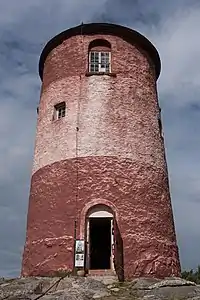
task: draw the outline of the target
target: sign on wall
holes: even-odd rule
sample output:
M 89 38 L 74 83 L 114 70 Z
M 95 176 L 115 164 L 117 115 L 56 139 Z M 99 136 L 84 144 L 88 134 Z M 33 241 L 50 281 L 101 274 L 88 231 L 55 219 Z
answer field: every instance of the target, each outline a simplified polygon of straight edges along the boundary
M 75 267 L 84 267 L 84 240 L 76 240 L 75 247 Z

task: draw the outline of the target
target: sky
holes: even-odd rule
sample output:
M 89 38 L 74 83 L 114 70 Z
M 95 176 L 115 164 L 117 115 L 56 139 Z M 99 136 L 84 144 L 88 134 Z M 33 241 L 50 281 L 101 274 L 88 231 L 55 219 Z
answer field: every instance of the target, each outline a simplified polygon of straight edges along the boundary
M 166 1 L 154 0 L 34 0 L 0 0 L 0 277 L 14 277 L 20 275 L 21 259 L 25 240 L 26 220 L 36 125 L 36 110 L 39 100 L 41 82 L 38 75 L 38 63 L 40 54 L 46 42 L 61 31 L 84 22 L 108 22 L 120 24 L 133 28 L 146 36 L 156 47 L 160 53 L 162 64 L 162 70 L 158 83 L 159 102 L 162 109 L 162 116 L 171 193 L 177 237 L 182 267 L 184 269 L 196 268 L 200 261 L 200 155 L 200 136 L 199 132 L 200 116 L 200 61 L 199 57 L 200 49 L 199 29 L 200 21 L 200 0 L 170 0 Z

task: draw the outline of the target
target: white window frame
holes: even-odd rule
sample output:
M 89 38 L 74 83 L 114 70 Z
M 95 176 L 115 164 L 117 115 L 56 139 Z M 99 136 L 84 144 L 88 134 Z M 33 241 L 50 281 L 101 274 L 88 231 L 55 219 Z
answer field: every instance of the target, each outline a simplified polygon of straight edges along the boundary
M 64 102 L 60 103 L 58 103 L 58 104 L 54 106 L 54 115 L 53 119 L 55 120 L 59 120 L 65 117 L 66 115 L 66 103 Z
M 111 71 L 111 51 L 90 51 L 89 54 L 89 72 L 96 73 L 110 73 Z M 91 67 L 92 63 L 91 61 L 91 57 L 92 53 L 93 53 L 97 54 L 98 52 L 98 58 L 99 56 L 98 61 L 98 71 L 93 70 L 92 72 Z M 102 68 L 101 65 L 102 65 L 101 60 L 102 54 L 106 54 L 107 52 L 109 59 L 109 69 L 107 72 L 106 67 Z M 93 65 L 97 65 L 97 63 L 95 64 L 95 61 Z

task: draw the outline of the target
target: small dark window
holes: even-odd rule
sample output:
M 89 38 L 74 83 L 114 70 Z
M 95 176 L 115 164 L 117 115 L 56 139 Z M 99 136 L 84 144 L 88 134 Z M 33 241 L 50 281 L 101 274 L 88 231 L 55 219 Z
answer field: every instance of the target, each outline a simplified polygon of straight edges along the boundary
M 91 42 L 89 46 L 89 72 L 96 73 L 110 73 L 111 71 L 111 45 L 108 41 L 104 40 L 95 40 Z
M 65 117 L 66 113 L 66 104 L 67 103 L 64 102 L 60 103 L 54 106 L 54 114 L 53 119 L 56 120 L 60 119 L 64 117 Z

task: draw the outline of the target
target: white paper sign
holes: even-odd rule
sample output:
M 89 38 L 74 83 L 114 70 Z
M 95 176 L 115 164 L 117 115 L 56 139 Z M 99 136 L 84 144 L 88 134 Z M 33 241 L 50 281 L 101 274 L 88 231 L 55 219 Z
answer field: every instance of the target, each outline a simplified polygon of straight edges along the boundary
M 84 253 L 84 240 L 77 240 L 76 243 L 76 253 Z
M 75 267 L 84 267 L 84 240 L 78 240 L 76 241 L 75 250 Z
M 75 267 L 84 267 L 84 254 L 76 254 L 75 261 Z

